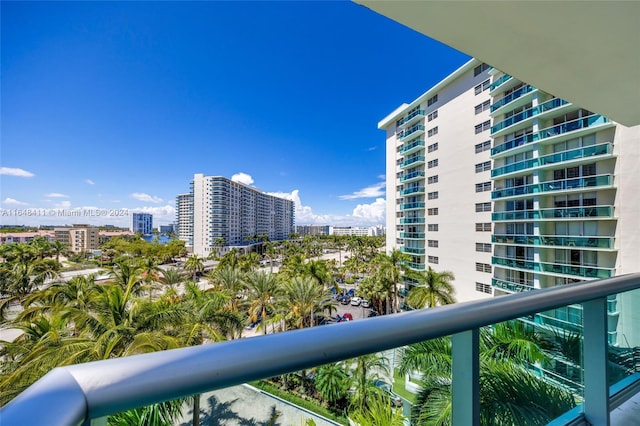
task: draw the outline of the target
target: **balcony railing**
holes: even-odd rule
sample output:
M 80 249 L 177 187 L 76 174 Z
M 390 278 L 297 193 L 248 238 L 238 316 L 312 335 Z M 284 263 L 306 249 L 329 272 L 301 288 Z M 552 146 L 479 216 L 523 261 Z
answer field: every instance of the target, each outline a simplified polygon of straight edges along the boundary
M 491 134 L 493 135 L 502 130 L 526 119 L 536 116 L 542 113 L 568 104 L 568 102 L 558 98 L 554 98 L 539 105 L 516 114 L 500 122 L 491 127 Z
M 535 271 L 540 271 L 541 267 L 539 263 L 532 260 L 507 258 L 492 256 L 492 264 L 495 265 L 508 267 L 528 270 Z
M 402 147 L 399 152 L 401 154 L 406 154 L 417 149 L 425 147 L 425 141 L 423 140 L 415 140 L 409 144 Z
M 400 207 L 401 210 L 416 209 L 423 208 L 425 207 L 425 203 L 423 202 L 412 202 L 414 203 L 409 203 L 401 204 Z
M 508 104 L 526 94 L 536 90 L 536 88 L 530 85 L 526 85 L 504 97 L 492 104 L 490 110 L 492 113 L 498 109 Z
M 539 193 L 577 189 L 607 186 L 612 186 L 613 175 L 604 175 L 592 176 L 570 179 L 547 181 L 537 184 L 524 185 L 508 188 L 500 189 L 492 192 L 492 199 L 496 199 Z
M 424 193 L 425 191 L 425 187 L 421 186 L 416 186 L 418 187 L 409 188 L 401 191 L 400 194 L 400 195 L 404 196 L 412 194 L 420 193 Z
M 534 287 L 529 285 L 518 283 L 511 282 L 509 281 L 492 278 L 492 286 L 497 288 L 503 290 L 507 291 L 511 293 L 516 293 L 529 291 L 534 290 Z
M 399 235 L 400 238 L 411 239 L 424 239 L 425 237 L 425 233 L 409 232 L 401 232 Z
M 425 248 L 420 248 L 406 247 L 402 247 L 401 250 L 403 253 L 414 254 L 424 254 L 425 252 Z
M 424 132 L 425 128 L 424 125 L 418 124 L 398 133 L 397 138 L 401 140 L 404 139 L 413 134 L 420 131 Z
M 423 217 L 417 217 L 413 218 L 404 218 L 400 219 L 400 224 L 424 224 L 425 222 L 425 218 Z
M 492 213 L 492 221 L 531 220 L 556 219 L 569 219 L 574 218 L 578 219 L 587 218 L 613 218 L 613 206 L 590 206 L 588 207 L 549 208 L 551 209 L 529 210 L 497 212 Z
M 490 85 L 490 91 L 492 91 L 494 90 L 501 85 L 512 78 L 512 76 L 511 76 L 507 74 L 504 75 L 495 81 Z
M 614 238 L 610 237 L 602 237 L 594 236 L 588 237 L 566 236 L 544 235 L 537 236 L 535 235 L 521 235 L 492 235 L 492 242 L 502 244 L 532 245 L 547 246 L 579 247 L 586 248 L 599 248 L 610 249 L 614 247 Z
M 412 157 L 405 160 L 406 161 L 401 162 L 400 167 L 402 168 L 407 167 L 411 165 L 413 165 L 417 163 L 424 163 L 426 158 L 422 155 L 417 155 Z
M 584 405 L 558 419 L 564 424 L 609 424 L 610 410 L 636 394 L 637 374 L 608 388 L 607 296 L 640 288 L 640 273 L 610 279 L 587 282 L 422 310 L 243 339 L 55 368 L 1 409 L 0 414 L 3 425 L 88 425 L 109 415 L 150 404 L 175 399 L 326 364 L 444 336 L 452 335 L 452 422 L 454 426 L 480 424 L 479 363 L 479 328 L 489 325 L 575 304 L 582 304 L 584 323 L 583 329 Z
M 407 123 L 413 119 L 420 116 L 424 117 L 426 111 L 422 110 L 416 110 L 411 113 L 399 121 L 398 126 L 401 126 Z
M 409 173 L 405 175 L 400 178 L 400 182 L 404 182 L 409 181 L 414 179 L 423 178 L 425 177 L 425 172 L 423 171 L 415 171 Z
M 542 166 L 560 163 L 594 156 L 611 154 L 613 150 L 611 143 L 606 143 L 577 149 L 564 151 L 507 165 L 491 170 L 491 177 L 495 177 L 511 173 L 522 170 L 527 170 Z

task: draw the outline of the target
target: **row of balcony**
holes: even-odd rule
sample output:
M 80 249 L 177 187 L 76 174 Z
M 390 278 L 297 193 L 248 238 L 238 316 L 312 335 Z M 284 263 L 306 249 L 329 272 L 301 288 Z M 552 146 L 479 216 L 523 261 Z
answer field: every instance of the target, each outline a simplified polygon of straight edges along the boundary
M 505 74 L 499 78 L 490 85 L 490 91 L 492 91 L 499 87 L 501 85 L 506 82 L 512 78 L 513 77 L 507 74 Z
M 613 151 L 613 147 L 611 143 L 604 143 L 602 144 L 564 151 L 507 165 L 491 170 L 491 177 L 496 177 L 511 173 L 518 171 L 531 169 L 548 165 L 553 165 L 564 162 L 589 157 L 601 155 L 610 155 Z
M 415 171 L 404 175 L 400 178 L 400 182 L 405 182 L 417 179 L 424 178 L 425 176 L 425 172 L 423 171 Z
M 508 104 L 526 94 L 536 90 L 536 88 L 530 85 L 526 85 L 505 96 L 492 104 L 490 109 L 491 113 Z
M 610 237 L 604 237 L 592 236 L 588 237 L 568 236 L 536 235 L 508 235 L 492 235 L 492 242 L 496 243 L 505 244 L 531 245 L 542 246 L 584 247 L 591 248 L 597 248 L 610 249 L 614 248 L 614 238 Z
M 424 132 L 425 128 L 425 126 L 421 124 L 418 124 L 398 133 L 396 137 L 400 140 L 403 140 L 409 136 L 418 132 Z
M 401 204 L 400 206 L 400 210 L 420 209 L 424 209 L 425 207 L 425 203 L 423 202 L 412 202 L 414 203 L 409 203 Z
M 400 224 L 424 224 L 425 222 L 425 218 L 423 217 L 414 217 L 410 218 L 401 218 L 400 220 Z
M 601 115 L 595 114 L 589 116 L 570 121 L 543 129 L 537 132 L 528 134 L 509 140 L 502 144 L 491 149 L 491 155 L 494 156 L 508 150 L 533 142 L 537 142 L 578 130 L 601 125 L 609 123 L 609 120 Z
M 495 265 L 524 270 L 551 273 L 589 278 L 608 278 L 613 276 L 613 269 L 609 268 L 599 268 L 594 266 L 574 265 L 569 265 L 556 263 L 536 262 L 532 260 L 507 258 L 492 256 L 492 264 Z
M 425 115 L 425 111 L 423 110 L 416 110 L 411 113 L 402 119 L 398 122 L 398 126 L 401 126 L 406 124 L 414 119 L 418 117 L 424 117 Z
M 426 162 L 425 161 L 425 156 L 423 155 L 416 155 L 414 156 L 409 158 L 400 163 L 400 167 L 403 168 L 413 165 L 415 165 Z
M 424 239 L 426 235 L 424 232 L 419 232 L 421 233 L 415 232 L 400 232 L 399 235 L 400 238 L 411 239 Z
M 412 194 L 424 193 L 425 191 L 425 187 L 423 186 L 418 186 L 410 188 L 401 191 L 399 195 L 404 196 Z
M 613 176 L 609 174 L 604 175 L 592 176 L 571 179 L 557 180 L 543 182 L 536 184 L 524 185 L 496 190 L 491 193 L 492 199 L 496 199 L 533 194 L 576 189 L 596 187 L 608 187 L 613 185 Z
M 539 105 L 513 115 L 498 123 L 491 127 L 491 132 L 492 136 L 501 131 L 515 124 L 524 120 L 568 104 L 568 102 L 558 98 L 554 98 Z
M 425 141 L 420 139 L 421 140 L 415 140 L 408 144 L 404 146 L 400 149 L 399 153 L 403 155 L 408 154 L 421 148 L 425 148 Z
M 576 219 L 589 218 L 613 218 L 613 206 L 590 206 L 588 207 L 578 207 L 554 208 L 535 210 L 524 210 L 492 213 L 492 221 L 536 220 L 578 218 Z
M 524 292 L 534 290 L 534 287 L 524 284 L 518 283 L 492 278 L 492 286 L 499 289 L 514 293 Z
M 420 248 L 408 247 L 404 246 L 406 247 L 401 247 L 401 252 L 409 254 L 419 254 L 417 255 L 425 254 L 425 248 Z

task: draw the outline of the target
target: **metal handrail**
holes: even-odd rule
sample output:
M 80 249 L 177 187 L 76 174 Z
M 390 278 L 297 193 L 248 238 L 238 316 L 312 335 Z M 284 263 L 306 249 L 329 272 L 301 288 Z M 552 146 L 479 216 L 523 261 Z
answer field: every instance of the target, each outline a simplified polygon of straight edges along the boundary
M 126 357 L 56 368 L 35 383 L 0 410 L 3 425 L 37 424 L 58 425 L 80 425 L 121 411 L 287 373 L 439 337 L 450 335 L 568 305 L 581 303 L 640 288 L 640 273 L 627 275 L 475 301 L 355 321 L 224 342 Z

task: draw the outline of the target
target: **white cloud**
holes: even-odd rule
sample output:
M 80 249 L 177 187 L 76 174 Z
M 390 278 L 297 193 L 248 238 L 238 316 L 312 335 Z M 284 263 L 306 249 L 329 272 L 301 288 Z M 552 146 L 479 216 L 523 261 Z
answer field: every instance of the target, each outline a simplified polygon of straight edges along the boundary
M 95 182 L 90 179 L 86 179 L 85 182 L 90 185 L 95 185 Z
M 68 195 L 67 195 L 60 193 L 48 193 L 50 194 L 45 194 L 46 197 L 57 198 L 68 198 Z
M 148 194 L 144 193 L 133 193 L 132 192 L 131 197 L 137 200 L 146 202 L 159 203 L 163 201 L 162 199 L 156 196 L 152 196 Z
M 71 202 L 67 200 L 65 200 L 55 204 L 55 208 L 62 209 L 69 209 L 71 206 Z
M 34 174 L 30 172 L 20 168 L 0 167 L 0 175 L 5 175 L 21 177 L 32 177 L 35 175 Z
M 18 205 L 23 206 L 28 205 L 28 203 L 22 202 L 12 198 L 8 198 L 8 197 L 1 203 L 8 205 Z
M 348 195 L 343 195 L 339 196 L 339 199 L 344 200 L 349 200 L 361 198 L 373 198 L 380 197 L 385 195 L 386 182 L 384 181 L 367 187 Z
M 248 185 L 252 185 L 254 182 L 253 178 L 249 175 L 245 173 L 242 172 L 234 174 L 231 178 L 231 180 L 235 182 L 239 182 Z
M 366 204 L 360 204 L 355 207 L 353 211 L 353 216 L 362 219 L 368 223 L 375 224 L 381 223 L 385 223 L 386 219 L 386 200 L 383 198 L 377 198 L 374 203 Z

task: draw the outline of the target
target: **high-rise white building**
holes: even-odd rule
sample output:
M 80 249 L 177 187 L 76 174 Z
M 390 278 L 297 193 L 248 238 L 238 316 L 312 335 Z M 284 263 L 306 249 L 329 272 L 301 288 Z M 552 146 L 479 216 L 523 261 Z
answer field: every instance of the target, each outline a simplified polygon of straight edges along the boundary
M 134 233 L 140 233 L 143 235 L 148 235 L 152 234 L 153 228 L 153 219 L 152 214 L 146 213 L 132 213 L 132 224 L 130 229 Z
M 476 60 L 471 60 L 411 103 L 402 105 L 380 122 L 378 127 L 386 131 L 387 220 L 386 229 L 387 251 L 396 248 L 411 256 L 410 266 L 417 270 L 425 270 L 430 267 L 437 271 L 446 270 L 455 272 L 456 297 L 460 302 L 490 296 L 492 292 L 491 283 L 491 183 L 489 93 L 490 79 L 487 66 Z
M 640 198 L 636 194 L 640 187 L 640 126 L 625 127 L 595 113 L 553 96 L 475 60 L 471 60 L 410 104 L 403 105 L 378 124 L 387 132 L 387 249 L 398 248 L 412 256 L 411 267 L 422 270 L 430 266 L 437 271 L 448 270 L 454 273 L 458 301 L 486 296 L 525 291 L 640 271 Z M 610 343 L 622 346 L 640 346 L 640 331 L 631 326 L 637 318 L 638 296 L 630 293 L 618 295 L 609 302 Z M 578 328 L 582 317 L 581 306 L 571 306 L 536 315 L 536 322 L 566 329 Z
M 192 238 L 193 252 L 206 257 L 213 251 L 218 251 L 221 247 L 246 246 L 259 241 L 262 236 L 266 236 L 269 240 L 286 240 L 294 231 L 294 202 L 264 193 L 257 189 L 221 176 L 206 176 L 202 174 L 195 174 L 191 186 L 192 206 Z M 181 216 L 177 220 L 180 225 Z
M 186 193 L 184 194 L 180 194 L 176 196 L 176 207 L 175 232 L 179 240 L 184 241 L 187 248 L 193 247 L 193 193 Z

